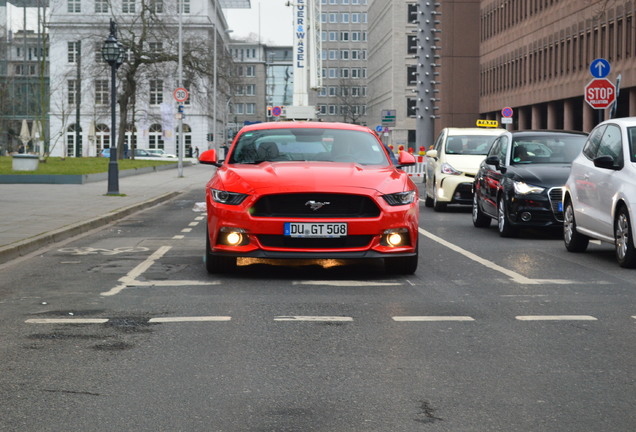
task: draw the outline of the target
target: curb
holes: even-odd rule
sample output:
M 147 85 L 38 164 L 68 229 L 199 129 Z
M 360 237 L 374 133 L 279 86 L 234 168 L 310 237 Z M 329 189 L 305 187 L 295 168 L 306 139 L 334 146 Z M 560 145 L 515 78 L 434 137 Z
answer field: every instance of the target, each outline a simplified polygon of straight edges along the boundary
M 132 205 L 116 210 L 104 215 L 82 222 L 64 227 L 4 246 L 0 248 L 0 264 L 4 264 L 10 261 L 26 255 L 44 247 L 87 232 L 105 225 L 109 223 L 123 218 L 131 214 L 169 200 L 183 193 L 182 191 L 176 191 L 167 193 L 137 204 Z

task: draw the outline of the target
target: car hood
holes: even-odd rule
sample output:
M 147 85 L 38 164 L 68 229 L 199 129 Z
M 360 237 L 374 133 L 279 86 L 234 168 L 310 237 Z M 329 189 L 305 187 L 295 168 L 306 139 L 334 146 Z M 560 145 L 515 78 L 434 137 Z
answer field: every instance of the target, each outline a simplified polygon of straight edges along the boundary
M 415 188 L 406 173 L 397 170 L 392 166 L 383 167 L 373 166 L 366 166 L 354 163 L 310 162 L 265 162 L 255 165 L 223 165 L 209 183 L 209 187 L 221 188 L 235 192 L 251 194 L 284 193 L 296 193 L 308 191 L 351 192 L 357 189 L 359 193 L 364 193 L 360 189 L 373 190 L 382 193 L 390 193 L 399 192 Z
M 448 154 L 450 155 L 445 155 L 445 161 L 449 164 L 455 169 L 462 172 L 470 174 L 476 174 L 479 168 L 481 162 L 485 159 L 486 155 L 452 155 Z
M 533 185 L 548 187 L 563 186 L 566 182 L 569 175 L 571 164 L 530 164 L 528 165 L 521 165 L 511 166 L 508 171 L 508 175 L 515 180 L 524 182 Z

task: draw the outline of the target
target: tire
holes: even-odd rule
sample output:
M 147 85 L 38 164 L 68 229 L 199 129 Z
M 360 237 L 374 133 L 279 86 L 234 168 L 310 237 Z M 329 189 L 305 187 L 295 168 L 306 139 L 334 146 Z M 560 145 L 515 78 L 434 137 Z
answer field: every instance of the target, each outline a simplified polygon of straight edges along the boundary
M 629 214 L 627 208 L 624 206 L 620 206 L 616 215 L 614 224 L 616 256 L 618 262 L 621 267 L 628 268 L 636 268 L 636 250 L 634 244 L 633 232 Z
M 230 273 L 234 272 L 236 268 L 237 262 L 237 257 L 220 256 L 212 254 L 211 251 L 209 236 L 209 233 L 206 229 L 206 246 L 205 263 L 206 269 L 209 274 Z
M 512 226 L 508 218 L 504 194 L 502 193 L 498 201 L 498 232 L 501 237 L 515 237 L 518 233 L 518 229 Z
M 565 246 L 568 251 L 577 253 L 579 252 L 583 252 L 587 249 L 589 242 L 589 237 L 579 233 L 576 228 L 576 223 L 574 215 L 574 211 L 572 203 L 568 200 L 566 200 L 564 212 L 563 233 L 563 237 Z
M 491 218 L 482 211 L 479 205 L 478 200 L 477 192 L 475 191 L 473 195 L 472 214 L 472 219 L 474 227 L 483 228 L 488 228 L 491 224 Z
M 436 183 L 434 187 L 433 207 L 434 211 L 439 212 L 445 211 L 447 206 L 447 203 L 438 201 L 438 191 Z
M 425 206 L 429 208 L 432 208 L 434 204 L 434 200 L 427 195 L 426 194 L 425 202 Z
M 415 273 L 417 269 L 418 265 L 419 253 L 419 246 L 417 246 L 415 250 L 416 252 L 414 256 L 403 257 L 389 258 L 384 258 L 385 270 L 386 274 L 403 275 L 410 275 Z

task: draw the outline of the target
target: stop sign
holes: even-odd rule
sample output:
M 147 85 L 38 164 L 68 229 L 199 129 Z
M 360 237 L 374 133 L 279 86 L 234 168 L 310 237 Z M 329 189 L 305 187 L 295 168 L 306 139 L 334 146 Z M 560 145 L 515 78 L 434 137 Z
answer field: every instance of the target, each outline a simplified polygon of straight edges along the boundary
M 599 109 L 604 109 L 609 107 L 615 101 L 616 95 L 616 88 L 612 82 L 605 78 L 597 78 L 588 83 L 585 88 L 585 100 L 592 108 Z

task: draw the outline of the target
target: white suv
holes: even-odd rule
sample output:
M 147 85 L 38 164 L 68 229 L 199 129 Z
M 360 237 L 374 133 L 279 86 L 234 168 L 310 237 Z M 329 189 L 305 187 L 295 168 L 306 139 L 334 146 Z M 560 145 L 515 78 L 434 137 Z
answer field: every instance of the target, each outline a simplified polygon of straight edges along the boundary
M 573 161 L 570 174 L 564 190 L 564 240 L 566 249 L 571 252 L 582 252 L 586 250 L 590 238 L 614 244 L 618 263 L 621 267 L 636 268 L 636 251 L 634 243 L 636 208 L 636 117 L 607 120 L 599 124 L 590 134 L 581 154 Z

